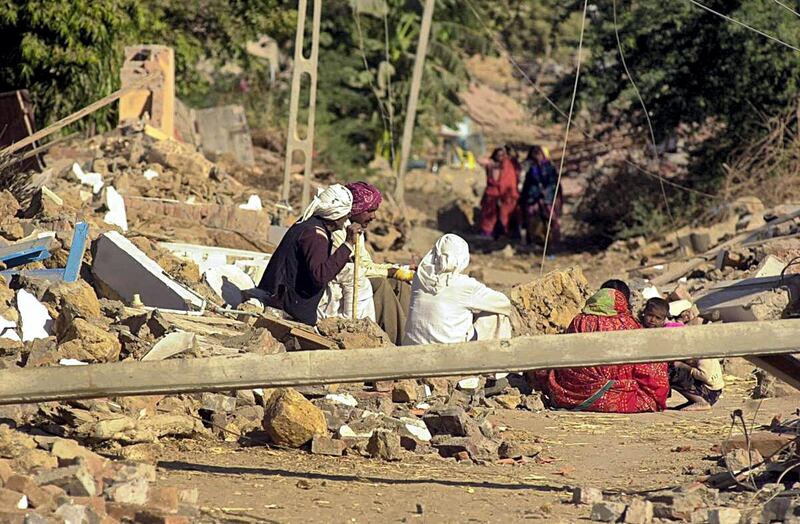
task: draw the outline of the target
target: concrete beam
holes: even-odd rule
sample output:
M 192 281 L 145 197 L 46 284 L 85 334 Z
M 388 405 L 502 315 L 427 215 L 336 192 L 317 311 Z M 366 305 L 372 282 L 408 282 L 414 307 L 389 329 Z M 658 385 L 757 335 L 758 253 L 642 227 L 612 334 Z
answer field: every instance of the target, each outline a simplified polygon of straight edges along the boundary
M 303 351 L 264 356 L 250 355 L 196 359 L 179 359 L 150 362 L 124 362 L 71 367 L 48 367 L 0 371 L 0 404 L 9 404 L 132 395 L 169 394 L 268 387 L 290 386 L 489 373 L 610 364 L 652 362 L 696 358 L 778 355 L 796 352 L 800 339 L 800 320 L 711 325 L 673 329 L 636 330 L 620 332 L 520 337 L 502 341 L 483 341 L 449 345 L 431 345 L 373 349 Z

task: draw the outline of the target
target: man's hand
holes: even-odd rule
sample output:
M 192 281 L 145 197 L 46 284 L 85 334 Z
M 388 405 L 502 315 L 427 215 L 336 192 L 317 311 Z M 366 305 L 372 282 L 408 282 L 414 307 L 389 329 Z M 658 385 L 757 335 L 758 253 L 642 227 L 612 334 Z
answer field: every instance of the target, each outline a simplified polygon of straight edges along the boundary
M 355 246 L 359 235 L 363 230 L 362 226 L 356 223 L 353 223 L 347 227 L 346 232 L 346 241 L 351 245 Z

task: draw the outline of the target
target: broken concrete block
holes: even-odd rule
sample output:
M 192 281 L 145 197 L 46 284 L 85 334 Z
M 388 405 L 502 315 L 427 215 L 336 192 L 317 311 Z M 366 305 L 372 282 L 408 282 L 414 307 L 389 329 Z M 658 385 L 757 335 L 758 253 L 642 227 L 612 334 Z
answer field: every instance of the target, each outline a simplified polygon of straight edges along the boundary
M 332 456 L 341 456 L 345 448 L 345 443 L 341 440 L 333 439 L 327 436 L 321 435 L 315 435 L 312 439 L 311 450 L 313 454 Z
M 591 487 L 578 487 L 573 489 L 573 494 L 572 503 L 579 505 L 591 505 L 603 501 L 603 494 L 600 489 Z
M 773 255 L 767 255 L 763 261 L 758 265 L 752 278 L 774 277 L 780 276 L 786 267 L 786 263 Z
M 203 300 L 195 294 L 165 275 L 163 269 L 130 241 L 117 232 L 113 231 L 100 236 L 94 244 L 94 254 L 92 272 L 96 279 L 100 281 L 105 289 L 112 291 L 114 295 L 105 298 L 120 299 L 130 305 L 134 295 L 138 294 L 145 305 L 167 309 L 186 310 L 190 308 L 199 309 L 203 306 Z
M 747 450 L 747 449 L 736 448 L 728 452 L 722 459 L 722 463 L 736 473 L 756 465 L 764 460 L 758 450 L 754 449 Z
M 315 406 L 299 393 L 292 388 L 285 388 L 280 390 L 271 397 L 269 403 L 265 408 L 263 427 L 274 444 L 291 447 L 300 447 L 312 439 L 315 434 L 327 434 L 326 420 L 321 410 Z
M 225 413 L 233 412 L 236 408 L 236 398 L 217 393 L 201 393 L 201 408 L 212 412 Z
M 605 522 L 616 522 L 620 520 L 626 508 L 625 504 L 618 502 L 598 502 L 593 504 L 590 516 L 590 519 L 594 521 Z
M 415 380 L 397 380 L 394 384 L 392 391 L 392 401 L 396 403 L 404 403 L 417 402 L 419 398 L 418 390 L 419 386 Z
M 55 512 L 55 515 L 61 518 L 66 523 L 83 523 L 94 522 L 90 518 L 90 510 L 86 506 L 77 504 L 67 503 L 59 506 Z
M 667 519 L 689 521 L 692 517 L 693 513 L 706 505 L 702 498 L 698 495 L 693 493 L 666 493 L 662 494 L 656 494 L 647 498 L 653 503 L 654 513 L 655 517 Z
M 481 381 L 480 377 L 468 377 L 458 381 L 457 386 L 460 390 L 471 391 L 477 390 L 481 385 Z
M 633 499 L 628 505 L 625 511 L 623 522 L 627 524 L 649 524 L 653 521 L 654 511 L 653 504 L 649 501 L 641 499 Z
M 387 461 L 392 461 L 399 460 L 402 452 L 402 448 L 399 435 L 389 430 L 377 429 L 373 433 L 368 442 L 367 447 L 367 451 L 372 458 L 380 458 Z
M 63 358 L 77 359 L 86 362 L 114 362 L 119 360 L 121 345 L 115 331 L 110 331 L 97 326 L 82 318 L 75 318 L 64 334 L 58 346 L 59 355 Z
M 741 513 L 738 509 L 732 508 L 715 508 L 708 511 L 708 520 L 709 524 L 739 524 L 741 517 Z
M 773 522 L 777 521 L 782 522 L 788 518 L 793 517 L 793 512 L 796 502 L 790 497 L 778 497 L 772 499 L 763 506 L 761 517 L 761 522 Z
M 522 401 L 522 397 L 517 390 L 512 390 L 512 392 L 507 394 L 497 395 L 492 398 L 495 402 L 499 404 L 501 408 L 514 410 L 520 405 Z
M 432 440 L 432 436 L 424 421 L 417 419 L 413 419 L 406 417 L 401 417 L 400 420 L 403 425 L 400 429 L 399 432 L 401 436 L 409 436 L 422 442 L 429 442 Z
M 65 490 L 69 495 L 76 496 L 94 496 L 97 492 L 95 480 L 85 465 L 81 465 L 69 466 L 41 472 L 36 476 L 36 482 L 41 485 L 55 485 Z
M 148 501 L 149 485 L 146 479 L 142 478 L 137 478 L 129 481 L 117 483 L 113 484 L 104 491 L 106 495 L 111 501 L 123 503 L 143 505 Z
M 81 166 L 77 162 L 72 164 L 72 172 L 81 183 L 81 184 L 86 185 L 91 187 L 93 193 L 97 194 L 104 185 L 102 174 L 93 172 L 85 173 Z
M 463 408 L 459 407 L 454 407 L 428 412 L 423 416 L 423 420 L 432 435 L 450 435 L 458 437 L 465 437 L 478 431 L 477 426 L 473 420 L 469 418 Z
M 565 270 L 552 272 L 527 284 L 514 287 L 509 296 L 516 311 L 512 319 L 515 334 L 521 335 L 554 334 L 564 332 L 572 320 L 580 311 L 589 295 L 589 284 L 579 267 Z
M 48 338 L 52 332 L 53 320 L 45 306 L 33 295 L 24 289 L 20 289 L 17 293 L 17 307 L 20 317 L 22 336 L 22 341 L 30 341 L 42 338 Z

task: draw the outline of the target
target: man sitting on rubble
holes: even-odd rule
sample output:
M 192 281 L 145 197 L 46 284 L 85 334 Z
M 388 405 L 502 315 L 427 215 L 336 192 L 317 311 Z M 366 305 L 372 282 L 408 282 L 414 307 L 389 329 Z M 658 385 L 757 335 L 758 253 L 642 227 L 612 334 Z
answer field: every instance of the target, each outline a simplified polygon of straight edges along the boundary
M 410 309 L 403 344 L 456 343 L 477 340 L 511 338 L 510 318 L 512 306 L 508 296 L 489 288 L 475 279 L 461 273 L 469 266 L 470 255 L 468 245 L 464 239 L 454 234 L 446 234 L 440 238 L 420 263 L 413 281 Z
M 314 326 L 317 321 L 317 308 L 326 288 L 352 257 L 355 241 L 361 230 L 361 226 L 357 224 L 347 226 L 345 241 L 333 251 L 332 233 L 343 228 L 352 208 L 352 193 L 345 187 L 336 183 L 317 196 L 305 210 L 300 220 L 289 228 L 271 258 L 258 287 L 261 292 L 256 297 L 266 305 L 280 310 L 293 319 Z
M 358 301 L 356 313 L 357 318 L 368 318 L 376 322 L 387 334 L 394 343 L 399 345 L 405 328 L 406 318 L 410 300 L 410 287 L 409 282 L 413 276 L 413 272 L 393 264 L 385 264 L 375 263 L 366 247 L 364 235 L 358 237 Z M 329 286 L 321 303 L 318 313 L 319 318 L 334 316 L 348 317 L 352 316 L 354 264 L 348 263 Z M 369 183 L 361 181 L 344 186 L 354 195 L 349 221 L 366 229 L 373 220 L 382 201 L 382 196 L 379 190 Z M 333 250 L 345 242 L 345 231 L 339 230 L 332 234 Z

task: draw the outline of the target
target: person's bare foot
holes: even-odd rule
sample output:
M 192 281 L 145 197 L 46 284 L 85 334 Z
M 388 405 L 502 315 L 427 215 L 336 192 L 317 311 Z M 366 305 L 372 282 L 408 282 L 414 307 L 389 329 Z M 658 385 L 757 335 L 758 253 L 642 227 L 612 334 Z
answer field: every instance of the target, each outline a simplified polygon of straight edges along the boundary
M 712 406 L 706 402 L 701 403 L 691 403 L 680 408 L 681 411 L 711 411 Z

